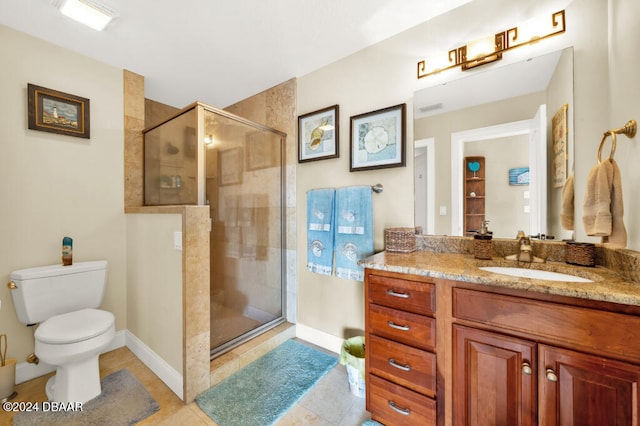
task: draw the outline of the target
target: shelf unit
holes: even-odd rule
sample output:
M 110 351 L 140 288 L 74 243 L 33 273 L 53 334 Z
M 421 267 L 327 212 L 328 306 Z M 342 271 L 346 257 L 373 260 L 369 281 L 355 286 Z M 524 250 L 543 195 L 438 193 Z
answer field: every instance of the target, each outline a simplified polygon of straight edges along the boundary
M 464 175 L 464 225 L 465 235 L 472 235 L 481 229 L 485 216 L 485 157 L 479 156 L 464 157 L 463 171 Z M 470 165 L 475 165 L 479 167 L 474 173 Z

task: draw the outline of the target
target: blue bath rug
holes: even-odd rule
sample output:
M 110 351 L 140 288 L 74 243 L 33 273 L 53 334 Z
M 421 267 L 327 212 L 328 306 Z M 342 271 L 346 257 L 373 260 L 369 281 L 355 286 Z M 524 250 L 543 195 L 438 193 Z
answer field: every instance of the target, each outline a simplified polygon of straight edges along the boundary
M 274 423 L 326 374 L 337 364 L 337 358 L 295 341 L 289 340 L 200 395 L 195 399 L 200 408 L 220 426 L 241 426 L 270 425 Z
M 363 426 L 385 426 L 380 423 L 374 420 L 366 420 L 360 425 Z
M 74 426 L 100 425 L 119 426 L 127 426 L 134 425 L 159 410 L 159 405 L 146 389 L 126 367 L 101 379 L 102 394 L 82 405 L 82 411 L 40 411 L 22 412 L 15 415 L 13 419 L 13 426 L 51 426 L 55 425 Z

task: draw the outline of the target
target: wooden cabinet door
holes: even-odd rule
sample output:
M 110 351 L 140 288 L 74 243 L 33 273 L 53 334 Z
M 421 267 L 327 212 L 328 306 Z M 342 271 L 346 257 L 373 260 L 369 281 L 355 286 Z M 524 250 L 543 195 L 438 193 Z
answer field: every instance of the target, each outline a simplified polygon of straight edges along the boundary
M 599 426 L 614 425 L 618 426 L 637 425 L 640 412 L 638 393 L 640 378 L 640 366 L 539 344 L 539 395 L 540 425 L 564 425 Z
M 499 334 L 457 325 L 453 325 L 453 332 L 453 421 L 455 425 L 499 426 L 504 425 L 536 425 L 536 343 Z

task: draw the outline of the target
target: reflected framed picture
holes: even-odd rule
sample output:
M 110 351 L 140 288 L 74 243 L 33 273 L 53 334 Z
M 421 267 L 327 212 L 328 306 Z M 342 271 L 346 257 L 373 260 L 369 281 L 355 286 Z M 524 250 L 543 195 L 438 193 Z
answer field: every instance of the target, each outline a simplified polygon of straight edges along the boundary
M 299 116 L 298 121 L 298 162 L 300 163 L 340 157 L 339 156 L 339 105 L 334 105 L 329 107 Z
M 567 177 L 568 158 L 567 139 L 568 135 L 567 120 L 567 116 L 568 104 L 564 104 L 554 115 L 552 119 L 552 151 L 552 181 L 554 189 L 563 187 Z
M 405 130 L 406 120 L 406 103 L 351 117 L 351 131 L 350 172 L 357 171 L 397 167 L 404 167 L 406 163 Z
M 89 139 L 90 135 L 90 103 L 89 99 L 47 88 L 28 83 L 28 125 L 29 129 Z
M 279 138 L 277 138 L 269 132 L 263 131 L 256 131 L 246 133 L 245 150 L 245 159 L 247 171 L 251 171 L 274 167 L 280 164 L 280 149 Z
M 242 177 L 244 169 L 243 160 L 243 152 L 242 148 L 233 148 L 225 150 L 219 151 L 218 156 L 218 181 L 220 186 L 238 184 L 242 183 Z

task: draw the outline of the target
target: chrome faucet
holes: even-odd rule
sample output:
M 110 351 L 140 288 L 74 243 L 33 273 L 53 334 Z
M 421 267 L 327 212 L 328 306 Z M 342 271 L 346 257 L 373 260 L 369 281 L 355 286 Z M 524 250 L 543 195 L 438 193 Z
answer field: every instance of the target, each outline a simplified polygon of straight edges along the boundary
M 530 237 L 526 236 L 523 231 L 519 231 L 516 237 L 519 241 L 518 252 L 517 254 L 510 255 L 505 257 L 505 259 L 510 260 L 515 260 L 520 262 L 537 263 L 543 263 L 546 261 L 544 259 L 534 256 L 533 250 Z

